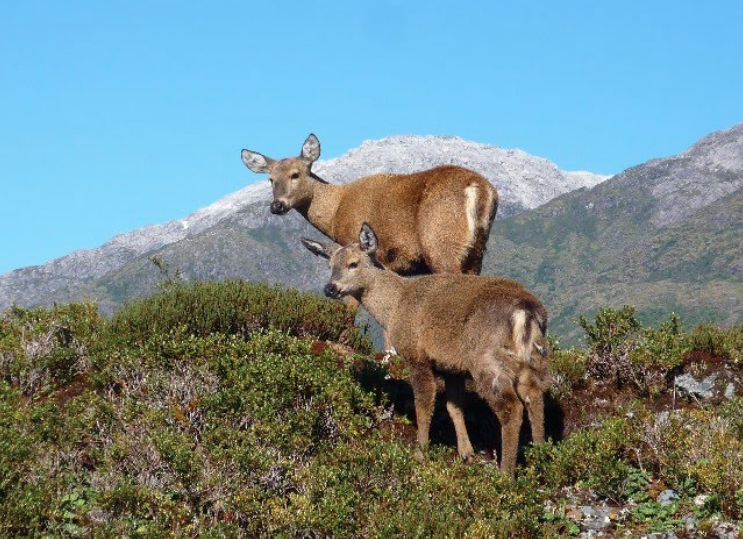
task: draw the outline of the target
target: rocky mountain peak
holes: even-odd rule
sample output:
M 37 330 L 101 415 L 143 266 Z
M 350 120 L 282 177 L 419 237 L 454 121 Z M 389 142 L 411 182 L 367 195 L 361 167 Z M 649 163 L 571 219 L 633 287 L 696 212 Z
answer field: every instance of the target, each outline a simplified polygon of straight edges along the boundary
M 708 168 L 739 173 L 743 171 L 743 122 L 729 129 L 715 132 L 704 137 L 680 154 L 679 157 L 692 159 L 700 166 Z
M 332 182 L 346 183 L 366 175 L 384 173 L 411 173 L 444 164 L 452 164 L 472 169 L 486 177 L 498 188 L 501 202 L 497 218 L 505 218 L 525 210 L 534 208 L 563 193 L 583 187 L 591 187 L 611 177 L 583 171 L 571 172 L 562 171 L 553 163 L 543 158 L 533 156 L 519 149 L 505 149 L 486 144 L 471 142 L 455 136 L 427 135 L 396 135 L 377 140 L 369 140 L 340 157 L 317 163 L 314 169 L 317 174 Z

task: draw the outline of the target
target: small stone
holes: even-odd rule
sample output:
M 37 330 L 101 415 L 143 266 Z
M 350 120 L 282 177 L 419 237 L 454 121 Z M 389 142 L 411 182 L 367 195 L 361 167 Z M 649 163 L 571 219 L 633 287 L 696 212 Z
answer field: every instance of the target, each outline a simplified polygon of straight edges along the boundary
M 738 526 L 732 523 L 728 522 L 723 522 L 716 525 L 712 528 L 712 532 L 713 536 L 717 539 L 738 539 L 740 535 Z
M 678 536 L 672 531 L 668 531 L 664 532 L 657 532 L 651 533 L 643 537 L 647 539 L 678 539 Z
M 725 387 L 724 395 L 726 399 L 731 399 L 735 397 L 735 387 L 733 383 L 732 382 L 727 384 L 726 389 Z
M 709 497 L 709 495 L 704 494 L 700 494 L 696 496 L 695 497 L 693 501 L 694 503 L 697 507 L 703 507 L 706 501 Z
M 668 489 L 661 492 L 658 496 L 657 501 L 663 506 L 667 506 L 673 503 L 673 500 L 678 499 L 679 495 L 673 490 Z
M 579 508 L 583 512 L 584 518 L 582 523 L 586 528 L 594 530 L 601 530 L 611 525 L 611 520 L 605 511 L 591 506 L 583 506 Z
M 684 517 L 685 529 L 687 532 L 691 533 L 695 532 L 699 520 L 694 514 L 688 514 Z

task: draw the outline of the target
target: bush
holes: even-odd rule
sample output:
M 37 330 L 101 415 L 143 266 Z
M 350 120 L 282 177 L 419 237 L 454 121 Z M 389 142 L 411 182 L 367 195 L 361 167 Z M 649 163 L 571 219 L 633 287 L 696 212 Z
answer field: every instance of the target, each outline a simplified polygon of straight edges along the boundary
M 174 284 L 161 293 L 129 303 L 111 319 L 108 335 L 113 339 L 129 343 L 144 342 L 154 333 L 167 335 L 175 328 L 184 328 L 187 333 L 199 337 L 217 333 L 245 336 L 259 329 L 274 329 L 298 336 L 312 336 L 321 340 L 334 340 L 369 352 L 372 346 L 361 336 L 360 330 L 353 325 L 354 315 L 341 303 L 328 300 L 314 294 L 299 292 L 295 290 L 239 281 L 217 282 L 202 282 L 190 285 Z
M 658 392 L 665 387 L 669 374 L 681 366 L 686 355 L 693 349 L 687 335 L 682 330 L 682 326 L 678 315 L 672 314 L 667 321 L 662 322 L 657 328 L 650 328 L 644 329 L 639 337 L 633 342 L 629 357 L 631 365 L 629 371 L 632 377 L 632 381 L 645 395 L 651 391 Z
M 3 314 L 0 320 L 0 377 L 18 387 L 27 395 L 50 390 L 53 386 L 67 383 L 77 375 L 87 370 L 91 346 L 96 340 L 104 322 L 94 303 L 80 303 L 54 307 L 50 309 L 37 308 L 27 309 L 15 307 Z
M 692 345 L 683 331 L 679 316 L 673 314 L 656 328 L 642 329 L 642 325 L 635 316 L 634 308 L 626 306 L 621 309 L 601 308 L 596 316 L 595 323 L 591 323 L 581 314 L 578 322 L 586 332 L 588 347 L 586 362 L 587 373 L 596 379 L 620 386 L 630 385 L 639 390 L 642 394 L 657 393 L 664 388 L 670 373 L 682 364 L 685 357 L 692 349 Z
M 585 353 L 573 348 L 565 350 L 556 350 L 550 357 L 550 369 L 552 381 L 551 390 L 552 394 L 559 398 L 567 398 L 573 390 L 580 387 L 583 383 L 587 374 L 587 359 Z
M 628 383 L 632 378 L 632 367 L 628 356 L 632 346 L 630 337 L 642 326 L 635 316 L 634 308 L 626 306 L 621 309 L 602 308 L 598 312 L 595 319 L 595 323 L 591 323 L 581 313 L 577 322 L 585 330 L 588 347 L 588 361 L 587 370 L 589 375 L 599 380 L 604 380 L 621 385 Z
M 696 351 L 719 357 L 730 362 L 732 366 L 739 369 L 743 367 L 743 323 L 735 327 L 725 329 L 713 326 L 705 325 L 696 327 L 690 336 L 690 345 L 694 351 Z

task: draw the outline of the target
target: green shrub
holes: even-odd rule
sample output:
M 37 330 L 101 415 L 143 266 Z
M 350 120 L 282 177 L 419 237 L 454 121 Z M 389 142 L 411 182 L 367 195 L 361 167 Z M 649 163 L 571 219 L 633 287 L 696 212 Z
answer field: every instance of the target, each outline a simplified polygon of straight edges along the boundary
M 696 327 L 690 336 L 690 345 L 694 351 L 705 353 L 722 358 L 732 364 L 732 366 L 739 369 L 743 367 L 743 323 L 738 326 L 726 329 L 708 325 L 704 325 Z
M 254 335 L 246 344 L 237 348 L 239 354 L 221 354 L 214 358 L 213 368 L 219 377 L 222 390 L 209 399 L 208 409 L 221 416 L 233 417 L 235 421 L 243 421 L 256 437 L 267 442 L 282 452 L 291 451 L 298 456 L 312 453 L 319 445 L 335 443 L 358 435 L 370 427 L 373 414 L 374 399 L 364 391 L 348 368 L 339 368 L 338 361 L 327 351 L 319 356 L 312 355 L 306 343 L 288 338 L 281 333 L 271 331 Z
M 644 328 L 635 316 L 634 308 L 626 306 L 621 309 L 601 308 L 593 324 L 581 315 L 578 322 L 586 333 L 588 347 L 586 361 L 586 369 L 588 374 L 598 380 L 612 383 L 618 386 L 629 385 L 633 386 L 643 394 L 656 394 L 665 388 L 669 374 L 681 365 L 692 346 L 687 335 L 683 330 L 680 318 L 675 313 L 655 328 Z
M 621 385 L 631 382 L 632 372 L 629 355 L 632 345 L 630 337 L 642 326 L 635 316 L 634 308 L 626 306 L 621 309 L 603 308 L 598 311 L 594 323 L 589 322 L 584 316 L 580 315 L 577 322 L 585 330 L 588 348 L 588 361 L 587 368 L 588 374 L 598 380 L 604 380 Z
M 551 390 L 552 394 L 559 398 L 565 398 L 569 396 L 571 391 L 581 386 L 586 378 L 587 372 L 587 359 L 586 354 L 574 348 L 564 350 L 556 350 L 550 357 L 550 370 L 552 381 Z
M 70 381 L 78 374 L 87 370 L 90 357 L 90 347 L 96 340 L 104 322 L 94 303 L 81 303 L 54 307 L 50 309 L 41 308 L 25 309 L 14 307 L 0 317 L 0 378 L 9 381 L 28 395 L 41 391 L 48 391 L 55 385 L 61 385 Z
M 205 337 L 213 333 L 221 333 L 245 336 L 258 329 L 274 329 L 298 336 L 311 336 L 323 340 L 332 340 L 370 351 L 370 344 L 362 338 L 360 330 L 353 325 L 354 315 L 341 303 L 328 300 L 314 294 L 297 292 L 297 290 L 239 281 L 202 282 L 189 285 L 173 284 L 161 293 L 129 303 L 111 319 L 108 335 L 113 339 L 130 343 L 146 341 L 153 333 L 168 334 L 175 328 L 181 327 L 194 336 Z
M 640 328 L 641 324 L 635 315 L 635 309 L 630 306 L 625 306 L 620 309 L 608 308 L 601 308 L 596 315 L 594 323 L 589 322 L 582 313 L 577 321 L 586 334 L 587 342 L 590 349 L 599 350 L 611 355 L 616 355 L 618 350 L 622 348 L 629 337 Z
M 692 348 L 687 335 L 683 331 L 678 315 L 672 314 L 669 319 L 663 322 L 656 328 L 648 328 L 643 330 L 641 334 L 633 344 L 629 357 L 632 366 L 631 370 L 633 383 L 644 393 L 653 391 L 658 392 L 665 387 L 668 375 L 682 364 L 685 357 Z
M 605 420 L 597 427 L 580 429 L 558 445 L 547 443 L 530 448 L 527 454 L 528 469 L 541 487 L 553 492 L 568 487 L 590 487 L 603 497 L 615 500 L 632 500 L 639 504 L 634 519 L 662 527 L 675 525 L 684 512 L 696 511 L 710 517 L 716 511 L 735 519 L 743 517 L 743 490 L 743 443 L 741 439 L 740 398 L 732 401 L 719 413 L 712 408 L 679 410 L 657 414 L 639 404 L 617 417 Z M 674 506 L 663 510 L 648 493 L 652 482 L 675 491 L 681 497 Z M 709 502 L 702 510 L 694 504 L 693 498 L 699 494 L 707 494 Z
M 632 472 L 631 457 L 631 448 L 638 439 L 638 433 L 632 427 L 633 423 L 629 422 L 624 418 L 613 418 L 604 421 L 599 428 L 584 428 L 574 433 L 558 445 L 551 443 L 540 444 L 529 449 L 528 459 L 531 470 L 536 474 L 538 483 L 553 490 L 572 485 L 582 485 L 594 488 L 602 496 L 618 499 L 628 496 L 624 486 Z

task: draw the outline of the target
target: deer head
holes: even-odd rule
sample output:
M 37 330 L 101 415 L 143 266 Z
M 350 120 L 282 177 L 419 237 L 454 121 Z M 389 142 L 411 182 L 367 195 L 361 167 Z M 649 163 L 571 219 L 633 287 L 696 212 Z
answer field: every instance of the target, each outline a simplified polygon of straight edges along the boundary
M 359 242 L 342 247 L 332 242 L 320 242 L 301 237 L 302 244 L 314 254 L 329 260 L 331 271 L 331 278 L 324 288 L 324 292 L 327 297 L 335 299 L 345 296 L 352 296 L 358 299 L 368 285 L 371 277 L 370 269 L 382 269 L 375 257 L 378 244 L 377 237 L 373 230 L 368 224 L 364 223 L 360 231 Z
M 312 199 L 314 182 L 320 180 L 311 173 L 311 165 L 320 157 L 320 142 L 314 134 L 310 134 L 304 142 L 299 156 L 276 160 L 272 159 L 254 151 L 243 149 L 241 153 L 242 162 L 255 173 L 268 173 L 273 191 L 273 200 L 270 206 L 271 213 L 278 215 L 283 215 L 293 208 L 301 209 L 309 205 Z

